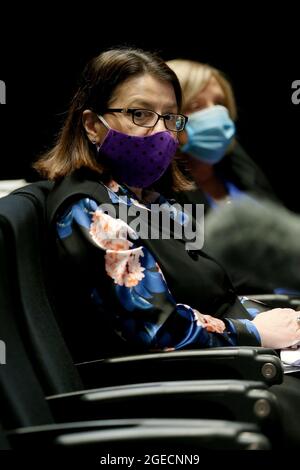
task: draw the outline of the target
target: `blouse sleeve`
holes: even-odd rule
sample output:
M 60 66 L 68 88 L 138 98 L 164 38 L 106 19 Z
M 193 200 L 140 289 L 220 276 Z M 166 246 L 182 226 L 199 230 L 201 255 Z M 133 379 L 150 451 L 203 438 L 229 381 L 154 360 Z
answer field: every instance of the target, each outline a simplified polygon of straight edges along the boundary
M 136 232 L 121 219 L 117 219 L 103 212 L 92 199 L 84 198 L 74 204 L 58 219 L 56 227 L 59 240 L 68 256 L 74 256 L 75 249 L 87 251 L 97 250 L 99 266 L 99 278 L 95 280 L 96 290 L 91 291 L 91 297 L 95 302 L 100 301 L 112 312 L 116 332 L 124 339 L 146 350 L 170 350 L 186 348 L 204 348 L 222 346 L 249 345 L 260 345 L 260 337 L 253 323 L 249 320 L 215 319 L 207 315 L 202 315 L 190 306 L 176 303 L 168 287 L 160 267 L 149 250 L 140 244 Z M 99 261 L 103 256 L 103 263 Z M 105 284 L 102 280 L 105 275 Z

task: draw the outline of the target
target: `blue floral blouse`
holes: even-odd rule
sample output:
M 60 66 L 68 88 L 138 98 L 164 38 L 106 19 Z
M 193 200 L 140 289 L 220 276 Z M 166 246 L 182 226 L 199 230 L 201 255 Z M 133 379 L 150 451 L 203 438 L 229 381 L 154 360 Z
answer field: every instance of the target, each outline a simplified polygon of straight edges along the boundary
M 87 246 L 101 251 L 104 258 L 105 274 L 105 289 L 103 289 L 102 270 L 95 287 L 91 287 L 90 296 L 94 304 L 105 305 L 112 315 L 115 332 L 124 340 L 149 351 L 166 350 L 175 350 L 185 348 L 205 348 L 221 346 L 233 346 L 246 343 L 245 338 L 248 334 L 249 344 L 260 344 L 259 334 L 253 323 L 246 319 L 239 320 L 226 318 L 221 320 L 196 310 L 191 306 L 176 302 L 169 288 L 159 265 L 153 255 L 146 247 L 139 244 L 137 233 L 121 219 L 114 218 L 103 211 L 93 199 L 82 198 L 70 206 L 57 220 L 56 227 L 60 243 L 71 257 L 70 242 L 71 238 L 75 244 L 79 234 L 85 241 Z M 141 205 L 127 189 L 112 181 L 106 188 L 112 204 Z M 174 211 L 173 217 L 184 223 L 183 213 Z M 172 205 L 160 197 L 160 203 L 164 203 L 172 212 Z M 241 329 L 243 330 L 243 341 L 239 338 Z M 253 310 L 249 311 L 250 317 L 256 314 Z M 142 205 L 151 211 L 151 205 Z

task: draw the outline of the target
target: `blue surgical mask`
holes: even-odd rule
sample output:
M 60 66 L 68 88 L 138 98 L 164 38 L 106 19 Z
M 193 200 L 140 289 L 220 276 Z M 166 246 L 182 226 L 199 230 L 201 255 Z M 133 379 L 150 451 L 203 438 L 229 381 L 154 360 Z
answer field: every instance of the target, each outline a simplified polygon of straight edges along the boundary
M 213 165 L 217 163 L 223 158 L 228 147 L 235 133 L 235 125 L 229 115 L 227 108 L 221 105 L 217 105 L 195 112 L 190 115 L 186 126 L 186 130 L 188 137 L 188 142 L 180 149 L 184 152 L 188 153 L 199 160 Z

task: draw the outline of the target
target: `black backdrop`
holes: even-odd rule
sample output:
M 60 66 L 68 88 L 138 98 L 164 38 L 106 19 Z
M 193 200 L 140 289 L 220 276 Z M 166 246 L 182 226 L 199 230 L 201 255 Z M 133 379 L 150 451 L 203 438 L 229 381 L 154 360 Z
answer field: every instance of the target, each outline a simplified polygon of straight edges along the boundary
M 235 91 L 239 110 L 238 135 L 246 150 L 263 168 L 279 195 L 290 208 L 300 212 L 298 164 L 300 157 L 300 141 L 299 137 L 300 105 L 292 105 L 292 82 L 300 78 L 297 13 L 292 11 L 288 17 L 283 17 L 281 11 L 275 23 L 271 13 L 264 16 L 258 11 L 252 15 L 245 7 L 228 22 L 216 8 L 209 16 L 194 13 L 193 8 L 183 14 L 179 12 L 163 18 L 148 14 L 145 3 L 139 19 L 131 20 L 130 10 L 136 6 L 128 3 L 126 9 L 121 11 L 117 4 L 108 10 L 94 10 L 93 4 L 87 4 L 84 11 L 78 7 L 75 15 L 62 17 L 59 7 L 43 8 L 28 21 L 29 14 L 18 10 L 18 25 L 13 19 L 11 29 L 0 31 L 0 80 L 6 81 L 7 95 L 7 104 L 0 107 L 0 140 L 1 162 L 0 179 L 25 177 L 32 180 L 37 177 L 31 169 L 31 162 L 52 143 L 62 121 L 70 99 L 76 88 L 76 82 L 86 61 L 103 50 L 114 45 L 127 44 L 158 51 L 164 59 L 180 57 L 207 62 L 223 70 L 231 80 Z M 155 7 L 151 4 L 152 14 Z

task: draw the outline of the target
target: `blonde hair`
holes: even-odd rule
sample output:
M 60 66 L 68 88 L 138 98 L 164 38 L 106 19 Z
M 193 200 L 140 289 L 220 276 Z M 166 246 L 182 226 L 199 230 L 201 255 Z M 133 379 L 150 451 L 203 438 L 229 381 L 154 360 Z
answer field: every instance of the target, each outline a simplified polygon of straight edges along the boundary
M 167 65 L 174 71 L 178 78 L 182 89 L 183 97 L 182 113 L 186 112 L 190 105 L 198 94 L 205 88 L 212 77 L 216 79 L 221 88 L 224 93 L 225 100 L 224 101 L 224 106 L 228 109 L 230 117 L 235 121 L 237 118 L 237 110 L 236 103 L 232 87 L 229 81 L 223 72 L 207 64 L 189 60 L 177 59 L 167 61 Z

